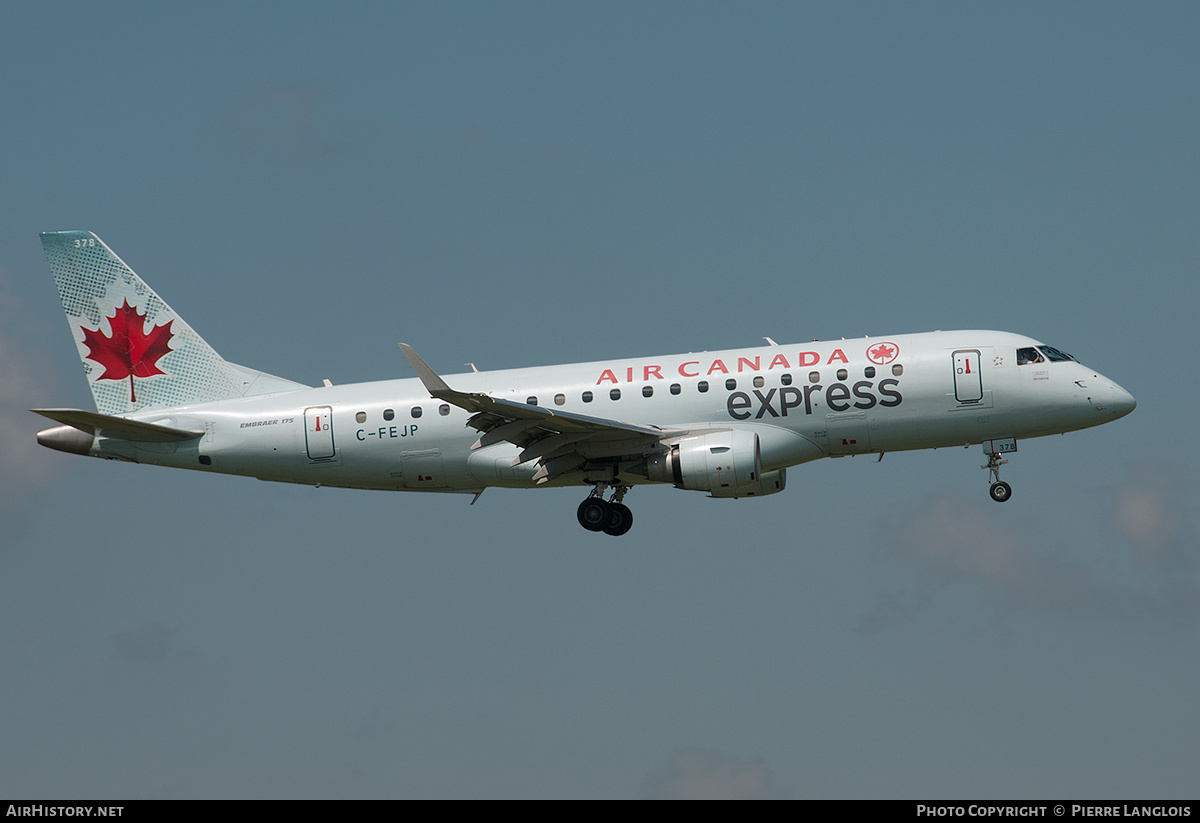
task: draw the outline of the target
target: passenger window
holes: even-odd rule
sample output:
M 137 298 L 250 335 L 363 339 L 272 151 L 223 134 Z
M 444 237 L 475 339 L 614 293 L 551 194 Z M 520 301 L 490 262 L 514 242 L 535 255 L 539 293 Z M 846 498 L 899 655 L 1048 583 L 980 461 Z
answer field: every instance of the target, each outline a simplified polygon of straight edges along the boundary
M 384 410 L 382 416 L 385 421 L 390 421 L 394 419 L 395 415 L 394 410 L 389 408 Z
M 621 395 L 620 389 L 613 388 L 610 392 L 610 399 L 615 401 L 620 399 Z
M 360 411 L 356 413 L 355 419 L 357 423 L 361 424 L 366 422 L 367 416 L 366 411 Z
M 585 403 L 589 403 L 593 401 L 593 393 L 590 391 L 584 391 L 582 394 L 582 401 Z
M 449 404 L 441 404 L 439 407 L 439 415 L 444 416 L 448 416 L 450 412 L 450 408 Z
M 701 381 L 698 382 L 697 386 L 698 392 L 703 393 L 707 392 L 709 389 L 709 385 L 707 381 Z
M 876 373 L 874 366 L 869 366 L 864 368 L 864 376 L 867 378 L 874 378 Z
M 415 419 L 416 418 L 420 418 L 422 415 L 422 408 L 419 406 L 414 406 L 411 410 L 411 417 Z
M 764 385 L 764 378 L 761 376 L 755 376 L 753 379 L 753 386 L 756 388 L 762 388 Z
M 810 382 L 811 383 L 815 384 L 820 382 L 820 375 L 818 371 L 814 371 L 809 373 L 808 377 Z
M 780 381 L 782 385 L 787 386 L 792 385 L 792 375 L 789 373 L 783 373 L 780 377 Z
M 902 375 L 904 370 L 902 364 L 896 364 L 892 366 L 892 374 L 897 377 Z
M 554 400 L 555 404 L 560 406 L 564 404 L 566 399 L 564 394 L 559 393 L 555 395 Z
M 737 383 L 736 379 L 730 378 L 725 381 L 725 386 L 727 390 L 732 390 L 736 389 Z
M 653 395 L 653 387 L 649 385 L 643 386 L 642 392 L 643 396 L 648 398 Z
M 836 374 L 838 380 L 846 380 L 848 376 L 848 371 L 845 369 L 839 369 Z
M 536 406 L 537 404 L 537 396 L 529 396 L 526 400 L 526 404 Z
M 681 385 L 677 383 L 670 384 L 670 393 L 673 395 L 679 395 L 681 392 Z

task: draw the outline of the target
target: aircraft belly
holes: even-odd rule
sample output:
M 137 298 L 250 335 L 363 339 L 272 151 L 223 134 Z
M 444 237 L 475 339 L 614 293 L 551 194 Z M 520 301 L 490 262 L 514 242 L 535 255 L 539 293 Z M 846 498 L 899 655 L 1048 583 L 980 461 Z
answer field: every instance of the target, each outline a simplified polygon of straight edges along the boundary
M 825 429 L 829 452 L 831 456 L 865 453 L 872 451 L 869 422 L 866 412 L 857 411 L 827 414 L 825 420 Z
M 388 421 L 382 426 L 371 423 L 364 425 L 347 416 L 346 427 L 351 433 L 339 441 L 345 445 L 339 450 L 346 467 L 341 475 L 352 485 L 365 488 L 422 491 L 446 491 L 476 489 L 480 486 L 467 470 L 467 453 L 471 439 L 463 430 L 437 419 L 419 424 Z
M 533 476 L 537 469 L 536 461 L 531 461 L 513 466 L 512 462 L 518 455 L 521 450 L 509 443 L 505 442 L 471 451 L 467 460 L 469 475 L 479 485 L 515 488 L 527 488 L 533 485 Z
M 995 409 L 981 404 L 968 410 L 948 411 L 942 401 L 943 395 L 938 394 L 937 399 L 922 403 L 914 396 L 909 408 L 899 413 L 895 410 L 872 415 L 870 419 L 869 434 L 869 452 L 900 451 L 955 446 L 978 442 L 997 435 L 992 432 L 1001 419 Z

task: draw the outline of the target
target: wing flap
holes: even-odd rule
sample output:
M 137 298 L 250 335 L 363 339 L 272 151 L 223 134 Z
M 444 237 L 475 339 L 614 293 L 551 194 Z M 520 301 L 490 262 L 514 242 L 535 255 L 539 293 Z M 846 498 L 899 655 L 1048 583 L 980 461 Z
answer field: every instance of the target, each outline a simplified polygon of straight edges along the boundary
M 549 436 L 528 445 L 522 451 L 510 464 L 514 467 L 522 463 L 551 456 L 555 452 L 571 447 L 570 451 L 574 451 L 574 445 L 588 436 L 586 435 L 575 435 L 559 434 Z

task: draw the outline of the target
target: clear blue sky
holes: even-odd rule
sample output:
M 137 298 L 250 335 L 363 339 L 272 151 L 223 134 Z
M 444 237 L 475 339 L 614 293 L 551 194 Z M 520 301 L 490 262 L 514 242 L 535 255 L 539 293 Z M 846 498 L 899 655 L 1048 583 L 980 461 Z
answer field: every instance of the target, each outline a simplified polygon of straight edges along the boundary
M 1190 370 L 1200 292 L 1200 8 L 1193 3 L 302 3 L 6 3 L 0 24 L 0 797 L 627 797 L 692 795 L 826 797 L 1195 797 L 1200 747 L 1200 574 L 1193 433 L 1200 396 Z M 817 462 L 790 471 L 787 491 L 763 500 L 719 501 L 662 487 L 634 491 L 635 529 L 621 541 L 582 532 L 574 518 L 580 491 L 486 492 L 481 499 L 310 489 L 75 458 L 36 447 L 34 407 L 91 404 L 36 234 L 51 229 L 93 229 L 229 360 L 312 384 L 412 376 L 394 343 L 413 342 L 436 369 L 495 368 L 826 338 L 978 326 L 1026 333 L 1072 353 L 1133 392 L 1138 411 L 1109 427 L 1024 443 L 1005 471 L 1014 500 L 991 504 L 979 448 Z

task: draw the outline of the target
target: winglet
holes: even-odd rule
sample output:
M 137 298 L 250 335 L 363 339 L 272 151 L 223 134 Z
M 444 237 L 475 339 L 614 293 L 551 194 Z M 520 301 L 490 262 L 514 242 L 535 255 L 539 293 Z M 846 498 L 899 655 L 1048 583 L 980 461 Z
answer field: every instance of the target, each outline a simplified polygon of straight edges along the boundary
M 420 357 L 412 347 L 404 343 L 397 343 L 428 392 L 434 398 L 445 401 L 470 412 L 477 412 L 499 401 L 495 401 L 487 395 L 463 392 L 454 390 Z
M 398 343 L 399 347 L 430 394 L 435 397 L 452 392 L 450 388 L 440 376 L 429 366 L 411 346 L 405 343 Z

